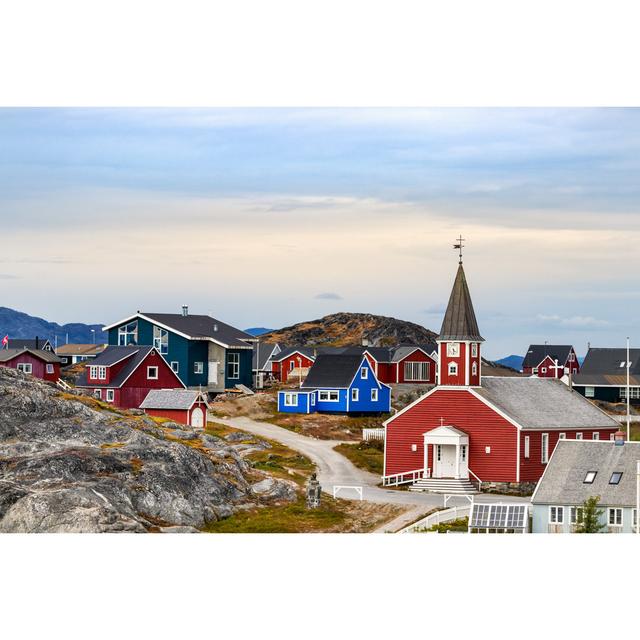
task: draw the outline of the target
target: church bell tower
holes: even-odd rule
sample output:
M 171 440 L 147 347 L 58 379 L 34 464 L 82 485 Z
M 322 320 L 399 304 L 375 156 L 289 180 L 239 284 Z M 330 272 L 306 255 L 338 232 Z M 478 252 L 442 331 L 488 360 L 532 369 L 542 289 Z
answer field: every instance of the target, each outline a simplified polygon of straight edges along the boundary
M 438 374 L 438 385 L 456 387 L 481 386 L 481 345 L 484 340 L 480 334 L 464 271 L 462 259 L 462 250 L 464 240 L 461 236 L 453 247 L 459 250 L 459 265 L 449 301 L 437 342 L 439 355 Z

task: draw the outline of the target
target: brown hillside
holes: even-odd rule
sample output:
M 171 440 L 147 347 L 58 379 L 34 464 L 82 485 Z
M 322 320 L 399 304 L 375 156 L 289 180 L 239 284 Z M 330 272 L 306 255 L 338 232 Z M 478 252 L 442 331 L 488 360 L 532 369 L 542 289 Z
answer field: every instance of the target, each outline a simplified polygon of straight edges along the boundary
M 340 346 L 361 345 L 365 339 L 369 346 L 390 346 L 403 343 L 420 344 L 433 342 L 437 337 L 436 333 L 417 324 L 393 318 L 363 313 L 336 313 L 319 319 L 300 323 L 261 336 L 261 340 L 270 343 L 280 342 L 286 345 L 309 346 Z

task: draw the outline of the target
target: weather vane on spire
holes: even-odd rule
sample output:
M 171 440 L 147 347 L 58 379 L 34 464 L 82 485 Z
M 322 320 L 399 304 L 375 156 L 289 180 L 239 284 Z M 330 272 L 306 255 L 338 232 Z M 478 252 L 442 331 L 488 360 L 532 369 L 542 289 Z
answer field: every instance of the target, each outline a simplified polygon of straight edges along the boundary
M 466 240 L 460 235 L 460 237 L 456 240 L 456 244 L 453 245 L 453 248 L 459 250 L 459 264 L 462 264 L 462 249 L 466 246 L 462 243 Z

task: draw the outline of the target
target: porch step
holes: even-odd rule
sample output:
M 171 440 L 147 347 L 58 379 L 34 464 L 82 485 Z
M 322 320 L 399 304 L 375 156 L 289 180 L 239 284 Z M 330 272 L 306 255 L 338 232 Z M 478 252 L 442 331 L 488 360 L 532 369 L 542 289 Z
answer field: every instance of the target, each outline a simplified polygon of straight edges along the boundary
M 424 478 L 416 481 L 409 488 L 410 491 L 427 491 L 432 493 L 455 494 L 466 495 L 479 493 L 472 482 L 467 479 L 454 479 Z

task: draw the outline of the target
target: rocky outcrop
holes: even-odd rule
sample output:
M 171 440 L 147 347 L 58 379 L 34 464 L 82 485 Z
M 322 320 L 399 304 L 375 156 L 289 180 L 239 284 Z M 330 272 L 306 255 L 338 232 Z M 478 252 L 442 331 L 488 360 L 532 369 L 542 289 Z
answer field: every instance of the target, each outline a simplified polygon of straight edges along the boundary
M 181 429 L 173 430 L 160 427 L 148 417 L 90 407 L 79 399 L 62 394 L 54 387 L 13 370 L 0 367 L 0 532 L 98 532 L 195 531 L 210 522 L 263 502 L 295 499 L 294 485 L 253 470 L 230 441 Z

